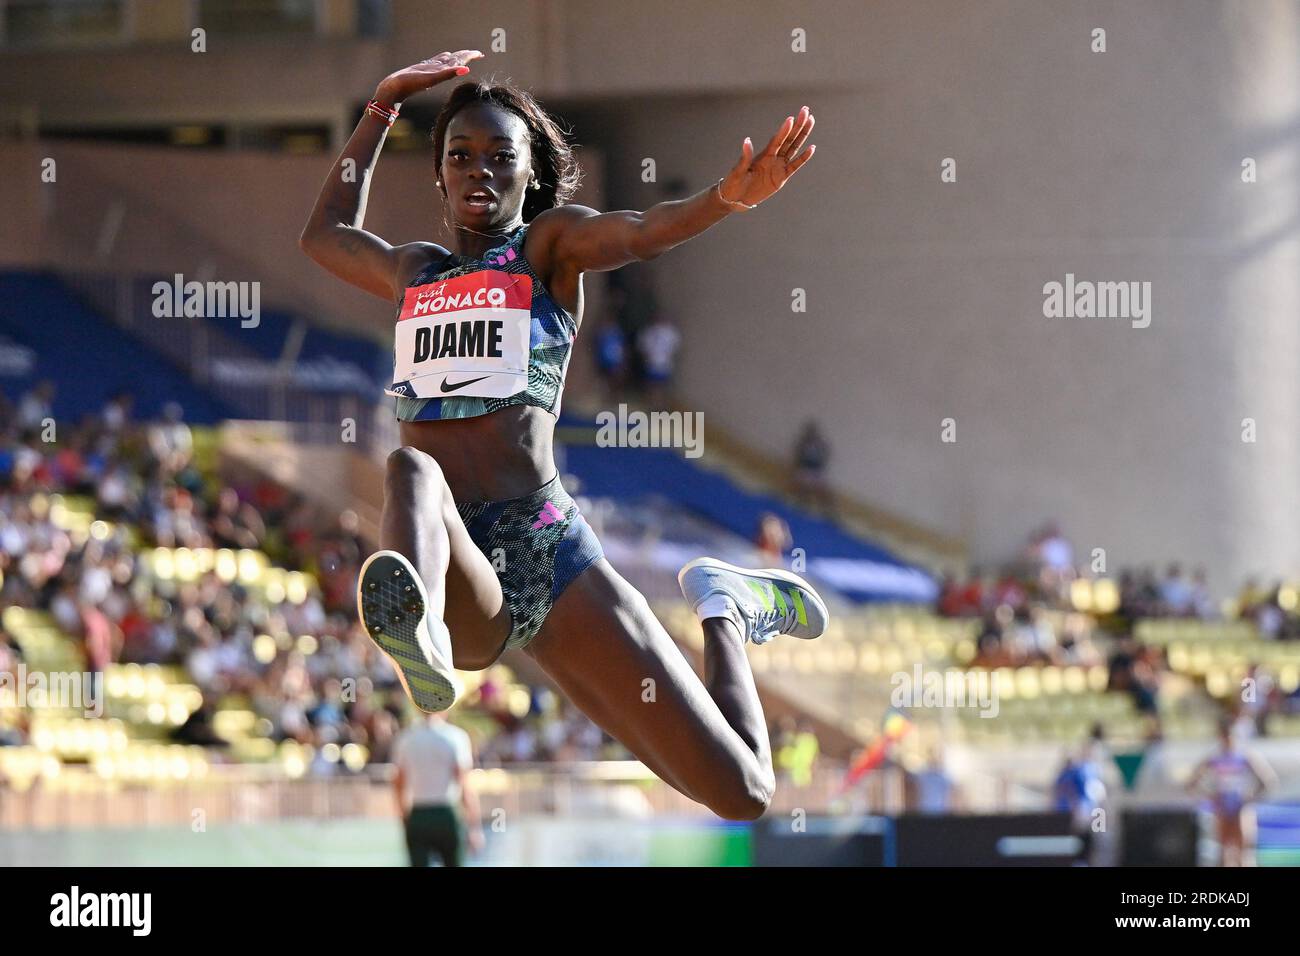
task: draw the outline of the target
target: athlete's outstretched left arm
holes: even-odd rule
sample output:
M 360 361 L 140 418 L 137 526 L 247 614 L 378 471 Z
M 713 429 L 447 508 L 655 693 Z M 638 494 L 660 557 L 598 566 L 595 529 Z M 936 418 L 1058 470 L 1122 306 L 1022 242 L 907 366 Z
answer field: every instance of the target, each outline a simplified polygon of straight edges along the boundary
M 812 157 L 816 146 L 804 147 L 814 125 L 814 117 L 805 105 L 798 114 L 787 118 L 761 153 L 755 156 L 750 138 L 744 140 L 740 159 L 719 184 L 686 199 L 659 203 L 644 212 L 625 210 L 601 213 L 584 206 L 563 206 L 544 214 L 556 220 L 550 259 L 558 267 L 578 272 L 613 270 L 631 262 L 652 259 L 708 229 L 734 211 L 746 211 L 728 202 L 756 206 L 779 190 Z

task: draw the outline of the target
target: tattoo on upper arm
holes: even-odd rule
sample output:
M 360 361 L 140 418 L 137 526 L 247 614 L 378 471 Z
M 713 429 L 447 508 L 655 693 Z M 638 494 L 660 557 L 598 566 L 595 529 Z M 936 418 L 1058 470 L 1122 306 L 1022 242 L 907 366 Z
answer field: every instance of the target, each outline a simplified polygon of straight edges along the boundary
M 338 239 L 338 244 L 341 249 L 348 253 L 356 253 L 364 246 L 364 238 L 357 232 L 350 229 L 339 234 Z

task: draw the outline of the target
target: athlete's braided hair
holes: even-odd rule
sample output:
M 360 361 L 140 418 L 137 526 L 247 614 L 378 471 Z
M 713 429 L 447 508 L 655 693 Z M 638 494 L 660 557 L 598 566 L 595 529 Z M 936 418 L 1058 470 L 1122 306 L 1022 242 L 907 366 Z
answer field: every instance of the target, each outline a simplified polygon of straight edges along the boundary
M 452 118 L 467 105 L 484 102 L 506 109 L 520 117 L 528 129 L 534 173 L 540 185 L 539 189 L 526 188 L 522 219 L 528 223 L 541 211 L 568 203 L 577 191 L 582 173 L 564 132 L 529 92 L 508 81 L 500 84 L 491 79 L 476 81 L 467 81 L 455 87 L 437 118 L 432 136 L 437 163 L 442 164 L 447 128 Z

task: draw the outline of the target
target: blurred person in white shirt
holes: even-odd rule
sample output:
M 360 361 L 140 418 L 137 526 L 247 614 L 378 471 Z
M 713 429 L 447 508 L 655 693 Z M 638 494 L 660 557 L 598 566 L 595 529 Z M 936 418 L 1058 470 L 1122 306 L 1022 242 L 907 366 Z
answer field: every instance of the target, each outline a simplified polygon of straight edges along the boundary
M 54 386 L 49 381 L 43 381 L 22 397 L 16 414 L 20 426 L 24 431 L 41 429 L 44 421 L 53 417 L 52 404 L 54 393 Z
M 469 735 L 446 720 L 444 712 L 423 715 L 400 734 L 393 745 L 392 759 L 396 767 L 395 788 L 399 811 L 402 816 L 411 866 L 427 867 L 435 854 L 445 867 L 462 866 L 466 843 L 475 852 L 482 846 L 478 799 L 469 780 L 469 772 L 473 767 L 473 754 Z
M 926 763 L 920 770 L 908 773 L 907 781 L 909 809 L 916 813 L 941 815 L 955 812 L 959 806 L 955 782 L 946 770 L 944 758 L 938 748 L 932 748 L 927 755 Z
M 127 393 L 123 392 L 117 394 L 106 403 L 102 411 L 102 422 L 106 431 L 112 433 L 120 432 L 130 419 L 130 411 L 134 399 Z
M 182 419 L 182 407 L 177 402 L 168 402 L 163 409 L 162 421 L 150 426 L 147 434 L 149 446 L 154 457 L 170 473 L 178 472 L 187 465 L 191 457 L 193 440 L 190 428 Z
M 50 603 L 50 611 L 56 623 L 65 634 L 79 634 L 81 626 L 81 615 L 77 600 L 77 587 L 73 581 L 65 581 Z
M 1072 545 L 1055 522 L 1048 522 L 1043 529 L 1041 538 L 1038 543 L 1038 555 L 1043 564 L 1054 571 L 1064 574 L 1073 569 L 1073 550 Z
M 132 486 L 132 480 L 126 467 L 118 461 L 108 467 L 98 484 L 97 495 L 100 506 L 106 517 L 113 519 L 119 519 L 136 506 L 136 498 Z
M 661 317 L 640 331 L 637 337 L 637 344 L 642 360 L 642 365 L 648 400 L 654 405 L 661 405 L 674 373 L 676 355 L 681 342 L 681 334 L 672 321 L 665 317 Z
M 80 591 L 80 599 L 82 603 L 93 606 L 97 606 L 103 603 L 110 591 L 113 583 L 111 573 L 108 568 L 101 564 L 97 563 L 92 564 L 88 562 L 82 573 Z
M 1192 612 L 1194 593 L 1193 588 L 1183 576 L 1181 565 L 1173 563 L 1168 568 L 1164 579 L 1159 586 L 1160 597 L 1167 615 L 1181 617 L 1186 616 Z
M 1218 607 L 1214 600 L 1208 584 L 1208 576 L 1206 570 L 1202 567 L 1198 567 L 1193 574 L 1192 589 L 1190 607 L 1191 613 L 1198 618 L 1208 620 L 1218 616 Z

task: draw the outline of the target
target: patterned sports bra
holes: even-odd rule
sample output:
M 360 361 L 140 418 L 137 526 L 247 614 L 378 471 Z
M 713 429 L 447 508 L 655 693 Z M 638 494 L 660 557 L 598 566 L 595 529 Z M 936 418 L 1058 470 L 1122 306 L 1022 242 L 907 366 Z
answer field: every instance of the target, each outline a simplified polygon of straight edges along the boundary
M 385 392 L 396 397 L 398 420 L 419 421 L 474 417 L 515 405 L 541 406 L 558 417 L 564 380 L 577 331 L 576 319 L 556 303 L 522 252 L 529 225 L 525 224 L 479 258 L 467 259 L 453 253 L 429 265 L 408 283 L 398 314 L 395 333 L 393 385 Z

